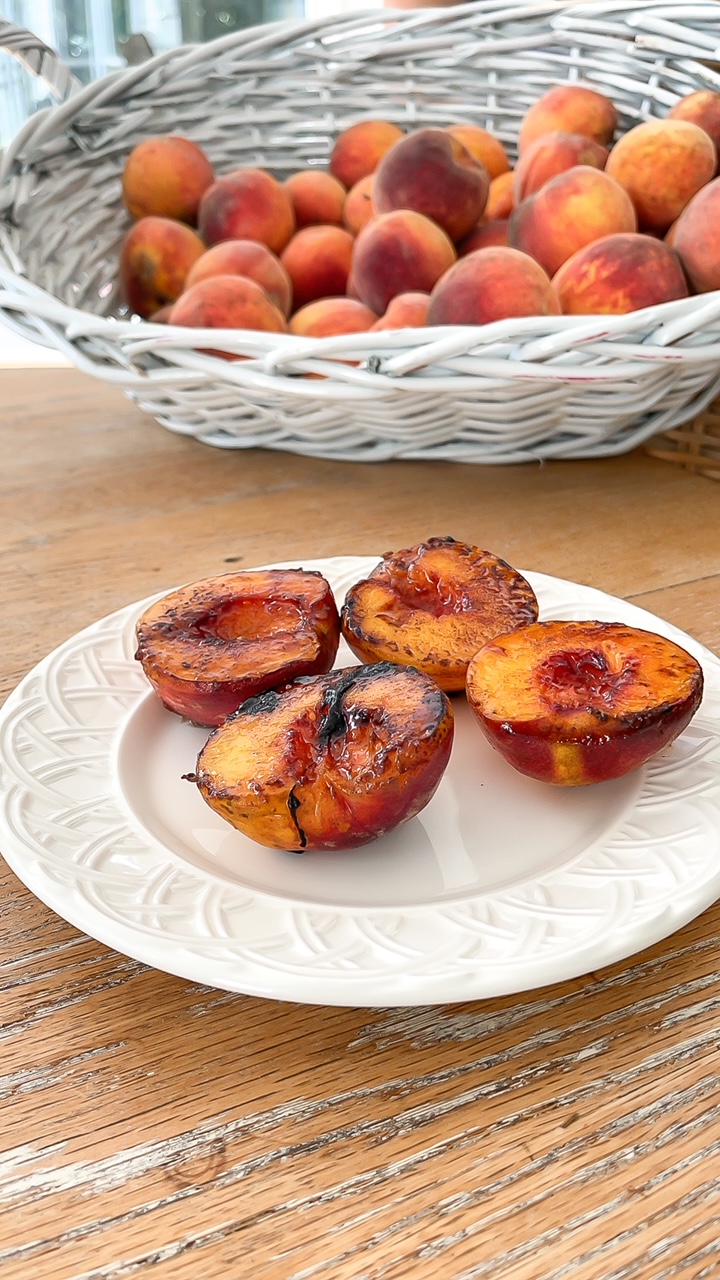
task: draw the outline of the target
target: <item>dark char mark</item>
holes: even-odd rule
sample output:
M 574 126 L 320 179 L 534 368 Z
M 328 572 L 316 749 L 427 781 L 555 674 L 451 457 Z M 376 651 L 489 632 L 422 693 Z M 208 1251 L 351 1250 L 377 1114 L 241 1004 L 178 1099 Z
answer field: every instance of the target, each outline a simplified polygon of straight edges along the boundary
M 301 850 L 294 850 L 293 852 L 301 853 L 306 847 L 307 841 L 306 836 L 297 819 L 297 812 L 302 805 L 295 795 L 295 786 L 290 791 L 288 798 L 288 809 L 292 821 L 298 834 L 301 846 Z
M 406 671 L 411 668 L 400 668 L 397 664 L 387 661 L 352 668 L 343 673 L 328 689 L 324 700 L 318 732 L 318 745 L 325 748 L 333 738 L 346 732 L 348 727 L 343 704 L 347 694 L 352 687 L 362 681 Z
M 234 720 L 242 716 L 256 714 L 266 714 L 275 710 L 280 702 L 280 692 L 276 689 L 270 689 L 262 693 L 249 698 L 241 704 L 239 708 L 228 717 L 229 720 Z

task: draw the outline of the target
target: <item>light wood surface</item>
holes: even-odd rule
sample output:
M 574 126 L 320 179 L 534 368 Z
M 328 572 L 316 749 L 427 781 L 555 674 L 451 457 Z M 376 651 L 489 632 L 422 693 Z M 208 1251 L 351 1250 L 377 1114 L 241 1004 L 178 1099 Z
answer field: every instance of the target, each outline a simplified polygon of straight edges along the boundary
M 290 1005 L 207 989 L 152 970 L 83 936 L 40 904 L 2 863 L 2 1150 L 0 1154 L 0 1267 L 9 1280 L 115 1280 L 151 1274 L 154 1280 L 375 1280 L 509 1278 L 513 1280 L 691 1280 L 720 1274 L 720 1110 L 717 1068 L 720 907 L 713 907 L 674 936 L 621 964 L 524 995 L 434 1008 L 360 1010 Z M 173 436 L 133 408 L 119 392 L 67 370 L 2 371 L 0 695 L 5 696 L 44 654 L 93 620 L 152 592 L 224 570 L 281 559 L 380 552 L 444 533 L 491 548 L 516 565 L 596 586 L 665 616 L 720 654 L 720 487 L 641 453 L 612 460 L 501 468 L 422 463 L 342 464 L 266 452 L 224 452 Z

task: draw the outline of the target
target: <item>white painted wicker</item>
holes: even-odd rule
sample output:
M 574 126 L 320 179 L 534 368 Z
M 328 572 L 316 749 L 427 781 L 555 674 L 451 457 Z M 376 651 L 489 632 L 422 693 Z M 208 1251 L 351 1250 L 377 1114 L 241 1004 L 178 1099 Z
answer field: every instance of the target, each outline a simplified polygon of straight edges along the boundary
M 467 120 L 491 128 L 512 150 L 520 120 L 529 105 L 551 84 L 570 80 L 599 88 L 617 103 L 623 129 L 650 116 L 663 116 L 676 100 L 700 86 L 720 89 L 720 73 L 698 60 L 720 61 L 720 6 L 716 0 L 663 4 L 650 0 L 579 3 L 482 0 L 453 9 L 357 13 L 331 21 L 271 24 L 201 45 L 182 47 L 80 89 L 53 53 L 26 32 L 0 22 L 0 43 L 44 76 L 60 103 L 29 118 L 0 160 L 0 319 L 20 333 L 65 352 L 80 369 L 121 386 L 137 404 L 170 429 L 225 448 L 258 446 L 343 459 L 432 458 L 491 463 L 621 454 L 654 434 L 692 418 L 720 393 L 720 292 L 680 301 L 623 317 L 521 319 L 480 327 L 448 327 L 315 340 L 245 331 L 224 331 L 222 346 L 250 359 L 230 363 L 198 351 L 218 334 L 124 320 L 116 288 L 119 244 L 129 223 L 120 199 L 120 175 L 129 149 L 145 137 L 175 130 L 199 141 L 222 173 L 243 164 L 266 166 L 281 177 L 305 165 L 325 165 L 337 132 L 355 120 L 383 116 L 407 127 Z

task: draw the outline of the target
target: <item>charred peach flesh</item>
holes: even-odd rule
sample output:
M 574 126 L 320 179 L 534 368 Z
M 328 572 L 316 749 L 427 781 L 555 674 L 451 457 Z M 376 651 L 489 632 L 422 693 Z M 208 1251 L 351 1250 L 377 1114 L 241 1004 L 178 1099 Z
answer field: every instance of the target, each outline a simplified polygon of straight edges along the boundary
M 448 763 L 453 739 L 453 715 L 448 699 L 430 679 L 412 668 L 383 663 L 335 671 L 309 680 L 301 680 L 249 700 L 211 736 L 199 756 L 194 780 L 208 805 L 248 837 L 267 847 L 292 851 L 348 849 L 365 844 L 415 816 L 431 799 Z
M 467 699 L 489 742 L 520 772 L 541 781 L 567 786 L 583 785 L 620 777 L 641 766 L 682 732 L 701 703 L 703 680 L 700 664 L 682 648 L 659 635 L 619 623 L 556 621 L 538 623 L 490 642 L 474 656 L 467 673 Z
M 463 690 L 470 659 L 490 638 L 536 621 L 539 606 L 531 586 L 516 570 L 488 551 L 448 538 L 433 538 L 410 549 L 387 554 L 369 576 L 349 589 L 341 612 L 342 632 L 352 651 L 364 661 L 389 661 L 416 666 L 434 679 L 447 692 Z
M 217 726 L 247 699 L 301 675 L 324 673 L 332 667 L 339 641 L 339 617 L 332 592 L 326 580 L 317 572 L 293 569 L 246 571 L 203 580 L 177 589 L 151 605 L 139 619 L 136 629 L 138 647 L 135 655 L 164 706 L 199 725 Z

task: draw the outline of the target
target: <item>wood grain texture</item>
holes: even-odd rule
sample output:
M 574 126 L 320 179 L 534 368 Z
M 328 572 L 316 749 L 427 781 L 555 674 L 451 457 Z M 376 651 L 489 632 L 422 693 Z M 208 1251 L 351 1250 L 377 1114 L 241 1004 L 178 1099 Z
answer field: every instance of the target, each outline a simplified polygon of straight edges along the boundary
M 115 1280 L 151 1274 L 154 1280 L 366 1280 L 477 1280 L 692 1280 L 720 1275 L 720 1083 L 717 1067 L 720 905 L 630 961 L 522 996 L 444 1007 L 366 1010 L 297 1006 L 214 991 L 149 969 L 86 938 L 41 904 L 0 864 L 2 1022 L 0 1028 L 0 1268 L 12 1280 Z M 234 566 L 348 553 L 370 554 L 445 532 L 487 546 L 517 565 L 584 582 L 629 599 L 674 622 L 720 653 L 720 508 L 716 484 L 640 453 L 613 460 L 499 468 L 430 463 L 344 464 L 262 452 L 222 452 L 170 435 L 109 388 L 67 370 L 2 372 L 0 692 L 4 696 L 46 652 L 96 618 L 149 593 Z

